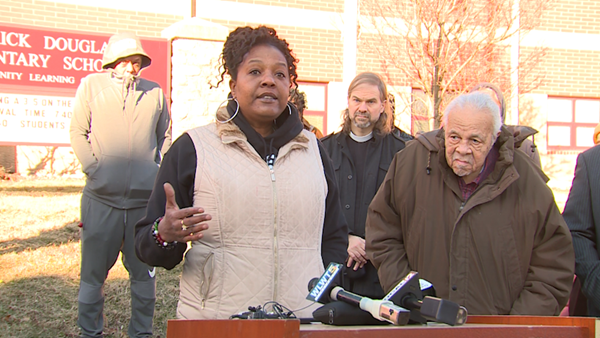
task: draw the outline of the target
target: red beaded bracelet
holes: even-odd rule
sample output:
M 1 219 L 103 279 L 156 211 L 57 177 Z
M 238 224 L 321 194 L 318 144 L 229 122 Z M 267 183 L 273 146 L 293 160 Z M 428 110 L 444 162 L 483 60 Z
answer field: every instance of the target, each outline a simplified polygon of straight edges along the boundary
M 170 242 L 170 243 L 163 240 L 159 233 L 158 228 L 160 222 L 163 218 L 164 217 L 160 217 L 158 218 L 157 218 L 155 222 L 154 222 L 152 234 L 154 239 L 158 246 L 159 246 L 164 249 L 171 249 L 175 247 L 177 243 L 177 241 Z

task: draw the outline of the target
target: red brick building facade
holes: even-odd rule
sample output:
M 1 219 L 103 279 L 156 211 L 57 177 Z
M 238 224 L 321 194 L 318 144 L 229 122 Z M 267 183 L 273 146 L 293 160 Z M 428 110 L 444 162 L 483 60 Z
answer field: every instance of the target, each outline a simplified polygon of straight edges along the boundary
M 58 1 L 22 0 L 5 0 L 0 5 L 0 24 L 18 25 L 57 30 L 109 34 L 124 31 L 132 31 L 142 37 L 160 38 L 163 30 L 175 23 L 192 16 L 224 26 L 230 30 L 241 25 L 267 25 L 275 28 L 290 44 L 300 62 L 298 70 L 301 89 L 308 93 L 309 117 L 327 133 L 336 130 L 339 124 L 339 111 L 345 107 L 347 84 L 356 73 L 367 70 L 382 73 L 388 73 L 393 84 L 392 92 L 398 96 L 409 94 L 415 89 L 414 84 L 381 62 L 378 55 L 366 47 L 374 40 L 373 32 L 364 27 L 366 13 L 362 0 L 209 0 L 195 1 L 196 12 L 192 14 L 194 0 L 172 0 L 168 2 L 135 0 L 121 1 L 62 0 Z M 520 53 L 525 56 L 537 45 L 545 45 L 546 51 L 539 68 L 544 80 L 528 96 L 520 97 L 521 112 L 512 117 L 514 123 L 530 124 L 541 131 L 535 140 L 542 155 L 544 168 L 552 180 L 550 184 L 558 192 L 565 192 L 570 184 L 577 154 L 591 145 L 588 130 L 600 121 L 600 3 L 594 0 L 554 0 L 544 12 L 539 26 L 533 32 L 521 38 Z M 408 115 L 400 115 L 396 122 L 405 130 L 411 131 L 412 126 L 409 108 Z

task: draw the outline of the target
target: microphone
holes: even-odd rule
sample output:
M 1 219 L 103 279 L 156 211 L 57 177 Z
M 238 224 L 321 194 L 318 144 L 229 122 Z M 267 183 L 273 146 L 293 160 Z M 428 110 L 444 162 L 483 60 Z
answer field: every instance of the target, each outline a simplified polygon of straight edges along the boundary
M 305 298 L 308 300 L 325 304 L 331 302 L 332 300 L 330 296 L 331 291 L 335 286 L 342 285 L 341 281 L 343 265 L 338 263 L 331 262 L 321 277 L 311 279 L 308 285 L 309 291 L 309 295 Z
M 338 300 L 356 306 L 365 311 L 370 313 L 375 319 L 382 321 L 386 321 L 395 325 L 407 325 L 410 315 L 410 311 L 395 305 L 391 301 L 379 300 L 375 300 L 352 293 L 345 290 L 342 287 L 336 286 L 331 291 L 330 296 L 332 300 Z
M 317 302 L 327 304 L 313 312 L 313 317 L 324 323 L 339 325 L 353 325 L 376 324 L 378 321 L 391 323 L 395 325 L 404 325 L 408 322 L 411 312 L 396 305 L 392 301 L 386 300 L 375 300 L 349 292 L 340 287 L 343 265 L 331 262 L 321 277 L 311 279 L 308 284 L 309 294 L 306 299 Z M 341 302 L 351 305 L 354 307 L 344 306 Z M 367 313 L 372 314 L 369 317 Z
M 406 308 L 411 310 L 410 320 L 425 324 L 427 319 L 438 322 L 445 323 L 452 326 L 465 324 L 468 312 L 466 308 L 452 301 L 430 296 L 423 297 L 422 287 L 432 283 L 419 283 L 418 272 L 412 271 L 403 279 L 385 296 L 383 300 L 388 301 L 392 301 L 395 305 Z
M 308 286 L 308 290 L 311 291 L 317 284 L 320 279 L 316 277 L 314 278 L 313 278 L 309 281 Z

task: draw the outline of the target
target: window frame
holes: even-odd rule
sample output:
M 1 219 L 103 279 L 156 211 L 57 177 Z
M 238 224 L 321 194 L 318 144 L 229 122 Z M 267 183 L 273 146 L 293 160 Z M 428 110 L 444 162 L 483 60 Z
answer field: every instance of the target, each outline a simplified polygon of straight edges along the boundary
M 328 83 L 322 82 L 301 81 L 297 81 L 300 90 L 302 91 L 302 86 L 318 86 L 324 88 L 324 110 L 314 110 L 310 109 L 310 100 L 307 93 L 308 108 L 305 109 L 303 113 L 304 116 L 315 116 L 319 117 L 323 119 L 323 124 L 322 129 L 320 129 L 324 136 L 328 135 L 327 121 L 328 109 Z
M 600 103 L 600 98 L 580 97 L 548 96 L 548 100 L 554 99 L 571 101 L 571 122 L 557 122 L 548 120 L 548 114 L 546 114 L 546 144 L 548 153 L 563 153 L 567 152 L 572 153 L 578 153 L 586 150 L 592 147 L 594 145 L 588 146 L 577 146 L 577 128 L 580 127 L 595 128 L 600 122 L 600 107 L 599 110 L 599 123 L 576 122 L 576 102 L 579 100 L 596 101 Z M 549 129 L 554 126 L 561 127 L 570 127 L 570 146 L 558 145 L 549 145 L 550 135 Z

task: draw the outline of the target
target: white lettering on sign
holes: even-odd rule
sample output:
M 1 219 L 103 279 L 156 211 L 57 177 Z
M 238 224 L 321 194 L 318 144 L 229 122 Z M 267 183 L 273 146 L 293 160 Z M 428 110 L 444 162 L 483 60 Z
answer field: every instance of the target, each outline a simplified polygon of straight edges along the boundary
M 78 39 L 58 37 L 44 36 L 44 49 L 48 50 L 52 50 L 56 49 L 60 51 L 64 51 L 77 52 L 97 54 L 102 54 L 107 45 L 105 41 L 100 49 L 96 49 L 96 41 L 84 39 Z
M 102 72 L 102 59 L 81 58 L 77 57 L 73 58 L 66 55 L 63 59 L 63 69 L 67 70 L 86 71 L 90 71 Z
M 0 24 L 0 86 L 13 93 L 30 93 L 54 95 L 66 94 L 75 91 L 82 78 L 89 74 L 104 72 L 102 65 L 102 55 L 108 48 L 109 35 L 78 32 L 80 33 L 59 30 L 55 31 L 40 27 L 16 26 Z M 153 67 L 144 71 L 144 77 L 166 85 L 166 55 L 163 50 L 168 45 L 168 41 L 149 41 L 144 38 L 143 42 L 147 50 L 157 54 Z M 128 38 L 116 43 L 114 51 L 123 50 L 134 51 L 141 47 L 141 42 L 136 39 Z
M 18 47 L 31 48 L 31 45 L 27 42 L 27 38 L 31 35 L 25 34 L 12 32 L 8 32 L 0 31 L 0 45 L 6 45 L 14 47 Z
M 51 56 L 49 55 L 29 53 L 22 53 L 10 51 L 3 51 L 0 55 L 0 63 L 5 65 L 22 66 L 28 67 L 47 68 L 48 61 Z
M 71 76 L 53 75 L 31 74 L 30 72 L 29 76 L 29 80 L 32 81 L 38 82 L 55 83 L 67 83 L 74 84 L 75 82 L 75 77 Z
M 28 95 L 0 93 L 0 143 L 35 144 L 70 144 L 69 128 L 74 102 L 74 97 L 62 97 L 39 95 Z
M 22 73 L 5 71 L 6 72 L 0 71 L 0 79 L 19 80 L 21 79 Z

